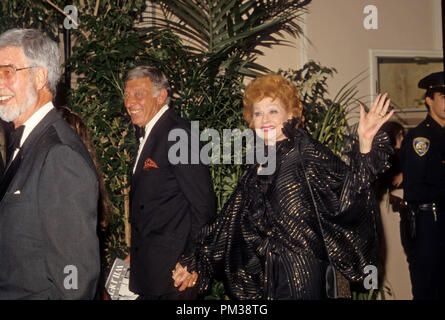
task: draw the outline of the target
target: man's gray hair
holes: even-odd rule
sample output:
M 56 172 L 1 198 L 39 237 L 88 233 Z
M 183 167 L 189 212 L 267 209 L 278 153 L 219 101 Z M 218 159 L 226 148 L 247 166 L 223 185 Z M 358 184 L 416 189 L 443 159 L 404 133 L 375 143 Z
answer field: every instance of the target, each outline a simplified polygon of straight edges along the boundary
M 57 43 L 46 36 L 41 31 L 34 29 L 11 29 L 0 35 L 0 50 L 9 47 L 22 47 L 25 56 L 31 66 L 43 67 L 48 71 L 47 81 L 47 86 L 54 98 L 55 97 L 59 80 L 61 75 L 61 61 L 60 52 Z
M 169 86 L 168 81 L 166 77 L 162 71 L 155 67 L 149 66 L 139 66 L 130 70 L 127 75 L 125 81 L 126 82 L 130 80 L 144 78 L 149 78 L 154 88 L 154 97 L 156 97 L 163 88 L 167 90 L 167 97 L 165 103 L 169 105 L 170 99 L 170 92 L 171 90 Z

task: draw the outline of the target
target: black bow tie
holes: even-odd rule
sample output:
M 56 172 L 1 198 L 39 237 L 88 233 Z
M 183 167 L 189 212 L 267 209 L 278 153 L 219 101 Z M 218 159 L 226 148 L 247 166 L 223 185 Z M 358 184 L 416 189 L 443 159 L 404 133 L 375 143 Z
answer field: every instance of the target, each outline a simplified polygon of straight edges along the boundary
M 143 127 L 135 126 L 135 133 L 136 137 L 138 140 L 138 141 L 145 136 L 145 126 Z

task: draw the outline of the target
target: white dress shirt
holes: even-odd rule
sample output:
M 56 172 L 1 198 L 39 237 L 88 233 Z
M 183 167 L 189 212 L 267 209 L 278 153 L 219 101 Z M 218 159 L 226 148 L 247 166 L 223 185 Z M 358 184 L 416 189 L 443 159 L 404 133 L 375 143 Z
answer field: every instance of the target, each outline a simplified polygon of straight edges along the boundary
M 47 114 L 47 113 L 51 111 L 54 107 L 53 103 L 51 101 L 46 104 L 40 108 L 23 124 L 24 128 L 23 134 L 20 141 L 20 148 L 21 148 L 28 137 L 33 130 Z M 15 159 L 16 156 L 19 151 L 18 147 L 14 152 L 11 161 Z
M 140 155 L 145 144 L 152 129 L 157 122 L 160 118 L 168 109 L 169 108 L 167 104 L 166 104 L 159 110 L 153 118 L 149 121 L 145 127 L 145 133 L 144 137 L 141 137 L 139 142 L 140 142 L 136 160 L 134 164 L 133 170 L 133 174 L 134 174 L 140 157 Z

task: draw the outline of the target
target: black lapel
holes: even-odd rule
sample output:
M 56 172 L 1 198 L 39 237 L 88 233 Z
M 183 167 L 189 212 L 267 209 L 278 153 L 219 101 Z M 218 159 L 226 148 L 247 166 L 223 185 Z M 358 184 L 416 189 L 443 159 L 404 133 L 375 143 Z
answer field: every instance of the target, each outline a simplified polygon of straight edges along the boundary
M 23 156 L 25 156 L 32 148 L 36 146 L 37 142 L 41 139 L 41 137 L 52 124 L 57 121 L 61 119 L 57 112 L 55 108 L 51 109 L 46 115 L 38 124 L 32 131 L 26 140 L 22 147 Z

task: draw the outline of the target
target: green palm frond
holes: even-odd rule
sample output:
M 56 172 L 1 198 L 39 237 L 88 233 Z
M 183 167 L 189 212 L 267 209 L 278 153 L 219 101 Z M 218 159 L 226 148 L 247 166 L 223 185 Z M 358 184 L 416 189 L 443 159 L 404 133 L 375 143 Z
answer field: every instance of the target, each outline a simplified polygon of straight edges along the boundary
M 179 0 L 171 1 L 157 0 L 153 2 L 159 5 L 163 15 L 154 17 L 151 26 L 141 30 L 144 34 L 155 29 L 168 30 L 178 35 L 183 41 L 187 49 L 190 53 L 207 57 L 212 65 L 213 71 L 229 64 L 233 61 L 243 65 L 239 72 L 245 74 L 254 75 L 268 70 L 252 62 L 251 57 L 255 54 L 260 53 L 259 47 L 270 47 L 274 45 L 291 45 L 282 37 L 285 32 L 293 36 L 301 35 L 301 28 L 297 22 L 301 14 L 305 11 L 305 7 L 311 0 L 290 1 L 286 0 L 263 1 L 253 0 Z

